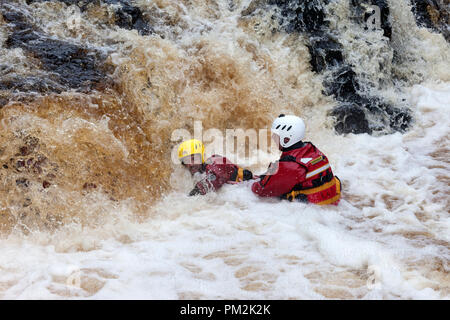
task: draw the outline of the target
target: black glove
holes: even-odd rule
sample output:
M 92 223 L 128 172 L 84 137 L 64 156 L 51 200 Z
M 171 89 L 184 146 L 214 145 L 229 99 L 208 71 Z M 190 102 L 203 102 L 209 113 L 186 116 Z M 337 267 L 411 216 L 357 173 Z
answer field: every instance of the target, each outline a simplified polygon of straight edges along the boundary
M 190 191 L 189 196 L 193 196 L 201 194 L 201 193 L 198 187 L 196 186 Z
M 254 177 L 253 176 L 252 172 L 246 169 L 244 169 L 243 172 L 243 180 L 245 181 L 250 180 Z

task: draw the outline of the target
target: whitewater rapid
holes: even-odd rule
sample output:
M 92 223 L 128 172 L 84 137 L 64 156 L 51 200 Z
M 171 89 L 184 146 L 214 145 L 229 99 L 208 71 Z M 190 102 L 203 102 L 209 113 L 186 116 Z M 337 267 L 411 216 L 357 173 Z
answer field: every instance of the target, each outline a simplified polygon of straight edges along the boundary
M 450 73 L 449 44 L 439 29 L 418 25 L 410 0 L 377 1 L 390 9 L 384 29 L 367 30 L 361 6 L 347 0 L 317 1 L 306 15 L 289 15 L 282 1 L 125 0 L 79 1 L 3 0 L 0 11 L 0 299 L 450 299 L 450 180 L 449 175 Z M 293 113 L 304 118 L 307 126 L 306 138 L 326 154 L 343 185 L 343 198 L 338 207 L 321 207 L 256 197 L 250 190 L 250 182 L 224 186 L 221 190 L 203 197 L 186 197 L 194 183 L 188 173 L 170 159 L 179 141 L 171 139 L 175 130 L 193 131 L 196 121 L 222 135 L 226 129 L 265 130 L 279 113 Z M 349 103 L 364 111 L 374 134 L 337 134 L 335 120 L 328 112 Z M 249 158 L 235 160 L 260 175 L 280 153 L 260 145 L 260 150 L 249 150 Z M 310 12 L 324 15 L 319 27 L 307 19 Z M 320 72 L 312 61 L 335 57 L 339 62 L 325 61 Z M 290 1 L 293 10 L 306 11 L 302 1 Z M 290 19 L 306 26 L 287 32 Z M 402 110 L 406 123 L 398 123 L 398 112 Z M 333 73 L 351 70 L 341 79 Z M 387 112 L 374 108 L 380 100 Z M 339 115 L 351 117 L 359 114 L 349 111 Z M 441 7 L 431 8 L 435 19 Z M 349 125 L 366 127 L 354 119 Z
M 95 228 L 78 224 L 66 225 L 53 233 L 37 232 L 26 236 L 13 234 L 0 242 L 0 299 L 298 299 L 450 299 L 450 242 L 448 137 L 450 133 L 450 83 L 425 83 L 407 89 L 407 97 L 415 117 L 414 127 L 409 132 L 375 137 L 366 134 L 337 136 L 331 128 L 313 132 L 307 130 L 307 140 L 313 141 L 329 158 L 335 174 L 341 178 L 343 185 L 343 199 L 338 206 L 320 207 L 271 199 L 258 199 L 251 191 L 249 182 L 238 185 L 226 185 L 219 192 L 197 197 L 187 197 L 185 192 L 190 186 L 182 172 L 175 168 L 171 182 L 179 187 L 167 194 L 151 208 L 148 218 L 141 221 L 134 219 L 126 202 L 105 209 L 112 214 Z M 251 168 L 257 173 L 264 171 L 266 163 Z M 277 159 L 278 153 L 266 154 L 267 162 Z M 309 115 L 308 122 L 314 129 L 315 113 Z

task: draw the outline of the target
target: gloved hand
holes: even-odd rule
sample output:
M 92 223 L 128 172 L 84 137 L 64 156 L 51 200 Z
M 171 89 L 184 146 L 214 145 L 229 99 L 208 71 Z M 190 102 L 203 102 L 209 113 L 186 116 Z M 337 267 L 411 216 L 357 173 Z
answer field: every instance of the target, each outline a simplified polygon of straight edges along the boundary
M 253 179 L 253 175 L 251 171 L 246 169 L 244 169 L 243 172 L 243 180 L 245 181 Z
M 198 187 L 196 185 L 190 192 L 188 195 L 189 196 L 193 196 L 201 194 L 201 193 Z

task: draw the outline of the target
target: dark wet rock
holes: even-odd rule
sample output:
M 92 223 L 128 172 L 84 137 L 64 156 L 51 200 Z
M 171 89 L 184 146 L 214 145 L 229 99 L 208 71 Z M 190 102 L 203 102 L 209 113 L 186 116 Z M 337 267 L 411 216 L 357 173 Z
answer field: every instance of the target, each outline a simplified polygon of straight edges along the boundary
M 16 10 L 13 10 L 9 7 L 4 6 L 6 7 L 0 7 L 3 18 L 6 22 L 13 23 L 16 29 L 21 30 L 25 30 L 29 28 L 30 26 L 28 22 L 28 17 L 26 17 L 24 13 Z
M 107 0 L 104 2 L 111 3 L 118 3 L 122 5 L 116 12 L 116 23 L 119 27 L 130 30 L 134 29 L 138 31 L 142 35 L 150 35 L 153 31 L 146 21 L 141 10 L 137 7 L 133 6 L 130 1 L 122 1 Z
M 336 118 L 335 127 L 336 131 L 341 134 L 352 133 L 363 133 L 386 132 L 386 128 L 390 128 L 392 131 L 405 132 L 412 121 L 412 116 L 409 109 L 394 107 L 386 103 L 379 99 L 375 98 L 370 99 L 359 96 L 355 96 L 353 102 L 343 102 L 337 107 L 333 109 L 329 114 Z
M 66 89 L 72 88 L 84 90 L 90 90 L 94 88 L 97 83 L 108 81 L 106 74 L 102 70 L 103 65 L 106 58 L 103 54 L 95 50 L 91 49 L 69 42 L 51 38 L 30 23 L 27 17 L 23 12 L 16 10 L 12 7 L 4 7 L 2 11 L 4 19 L 10 24 L 12 31 L 5 43 L 8 48 L 21 48 L 31 55 L 35 58 L 40 60 L 41 68 L 50 72 L 47 78 L 37 77 L 33 77 L 21 78 L 14 75 L 5 79 L 3 77 L 0 81 L 0 90 L 14 90 L 24 92 L 34 91 L 41 92 L 48 92 L 50 91 L 59 93 Z
M 437 4 L 436 1 L 430 0 L 411 0 L 411 5 L 412 5 L 411 9 L 414 14 L 416 21 L 420 26 L 424 26 L 429 28 L 433 28 L 435 27 L 433 22 L 431 18 L 430 12 L 431 11 L 427 8 L 431 6 L 436 7 Z
M 325 6 L 329 3 L 329 0 L 311 0 L 307 1 L 303 0 L 269 0 L 269 4 L 278 6 L 281 10 L 282 21 L 285 31 L 289 33 L 294 32 L 302 32 L 313 33 L 319 31 L 324 31 L 327 26 L 326 19 L 326 14 L 324 10 Z
M 450 19 L 450 4 L 448 0 L 411 0 L 412 10 L 414 14 L 416 21 L 419 26 L 429 28 L 435 31 L 441 32 L 447 41 L 450 41 L 450 31 L 448 26 Z
M 64 86 L 61 84 L 59 84 L 48 77 L 43 77 L 33 76 L 23 77 L 16 75 L 5 77 L 0 78 L 0 90 L 8 90 L 14 92 L 31 92 L 48 93 L 53 92 L 60 93 L 64 91 Z M 5 105 L 9 102 L 5 98 L 4 105 Z M 0 100 L 0 106 L 2 103 L 1 98 Z
M 387 105 L 381 105 L 381 110 L 388 115 L 389 123 L 390 127 L 395 131 L 404 132 L 408 129 L 413 120 L 413 118 L 410 110 L 405 108 L 398 108 Z
M 33 3 L 40 2 L 60 2 L 64 3 L 69 6 L 71 5 L 75 5 L 81 7 L 79 8 L 85 9 L 88 4 L 91 3 L 98 3 L 101 1 L 95 0 L 26 0 L 26 3 L 29 5 Z
M 0 8 L 0 12 L 11 33 L 5 41 L 6 48 L 22 48 L 27 55 L 39 60 L 39 68 L 48 71 L 45 75 L 38 74 L 24 76 L 14 73 L 14 68 L 4 65 L 0 65 L 0 90 L 16 93 L 23 93 L 30 94 L 37 93 L 46 94 L 55 92 L 60 93 L 73 89 L 84 92 L 88 92 L 94 89 L 103 90 L 114 82 L 108 75 L 112 72 L 111 67 L 106 62 L 107 56 L 103 52 L 74 43 L 53 38 L 46 34 L 35 25 L 33 19 L 24 8 L 19 9 L 14 6 L 6 4 Z M 132 5 L 130 1 L 122 0 L 114 0 L 78 1 L 66 0 L 60 1 L 68 5 L 77 5 L 83 11 L 90 6 L 103 4 L 119 5 L 114 8 L 116 12 L 116 24 L 122 28 L 138 30 L 140 34 L 146 35 L 152 32 L 151 28 L 146 22 L 140 9 Z M 27 4 L 47 1 L 45 0 L 28 0 Z M 0 99 L 0 107 L 6 104 L 8 100 Z
M 408 109 L 393 106 L 364 91 L 353 68 L 345 60 L 342 52 L 343 48 L 336 37 L 330 30 L 326 15 L 325 7 L 329 4 L 329 0 L 314 0 L 310 1 L 298 0 L 269 0 L 269 4 L 277 6 L 280 10 L 280 20 L 283 30 L 289 33 L 296 32 L 306 35 L 309 40 L 307 44 L 311 58 L 312 71 L 326 75 L 323 82 L 325 95 L 333 96 L 339 102 L 337 107 L 329 115 L 335 117 L 335 128 L 338 133 L 364 133 L 402 131 L 406 130 L 412 118 Z M 356 23 L 363 24 L 367 29 L 370 25 L 368 22 L 375 12 L 373 6 L 377 6 L 380 10 L 380 27 L 385 37 L 390 38 L 392 31 L 389 13 L 389 7 L 386 0 L 350 0 L 351 15 Z
M 324 35 L 312 36 L 307 46 L 309 50 L 311 57 L 311 64 L 313 72 L 321 72 L 331 67 L 337 66 L 343 62 L 342 47 L 331 35 L 325 34 Z
M 349 103 L 347 104 L 342 104 L 331 112 L 330 115 L 336 117 L 335 129 L 339 134 L 352 133 L 356 134 L 365 133 L 373 133 L 366 118 L 365 110 L 357 105 L 355 104 Z
M 23 33 L 14 33 L 8 38 L 6 42 L 9 47 L 19 47 L 27 51 L 32 54 L 42 62 L 42 66 L 48 71 L 55 73 L 56 80 L 64 86 L 71 88 L 80 88 L 91 89 L 95 83 L 103 81 L 106 76 L 100 71 L 101 67 L 101 63 L 104 58 L 98 53 L 94 51 L 63 41 L 46 38 L 42 35 L 33 32 L 35 36 L 22 37 Z
M 336 69 L 332 74 L 330 78 L 324 80 L 325 94 L 328 95 L 333 95 L 338 101 L 347 102 L 352 102 L 358 99 L 358 92 L 360 88 L 359 84 L 356 78 L 356 75 L 352 68 L 347 65 L 342 65 L 341 67 Z
M 142 35 L 147 35 L 152 34 L 153 30 L 146 20 L 140 8 L 133 5 L 130 0 L 27 0 L 27 4 L 30 4 L 34 2 L 41 2 L 56 1 L 64 3 L 69 6 L 74 5 L 78 6 L 81 10 L 81 11 L 85 11 L 89 6 L 97 5 L 101 5 L 102 3 L 114 5 L 120 5 L 117 7 L 115 7 L 115 24 L 121 28 L 132 30 L 136 30 Z
M 325 94 L 329 95 L 333 95 L 335 99 L 342 103 L 330 114 L 336 117 L 336 121 L 335 128 L 337 132 L 342 134 L 349 133 L 367 133 L 387 131 L 397 131 L 402 132 L 406 131 L 412 119 L 410 109 L 395 107 L 383 101 L 377 97 L 366 96 L 359 91 L 360 87 L 353 70 L 347 66 L 336 69 L 332 77 L 324 81 Z

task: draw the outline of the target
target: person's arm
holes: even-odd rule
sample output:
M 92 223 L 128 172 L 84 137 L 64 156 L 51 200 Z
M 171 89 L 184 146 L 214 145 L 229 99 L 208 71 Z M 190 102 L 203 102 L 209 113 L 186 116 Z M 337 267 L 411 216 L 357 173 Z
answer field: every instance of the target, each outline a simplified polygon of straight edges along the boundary
M 213 162 L 209 164 L 206 169 L 206 177 L 197 183 L 194 188 L 189 195 L 197 195 L 199 194 L 204 195 L 209 192 L 218 190 L 224 184 L 229 180 L 232 173 L 235 169 L 235 165 L 226 162 L 226 158 L 224 158 L 223 162 Z
M 189 194 L 189 196 L 199 195 L 204 195 L 210 191 L 215 191 L 222 186 L 225 182 L 226 181 L 222 181 L 223 179 L 218 178 L 216 174 L 213 172 L 208 172 L 205 178 L 204 178 L 198 182 L 197 183 L 194 188 Z
M 231 175 L 227 183 L 236 184 L 240 182 L 254 179 L 253 174 L 250 170 L 241 168 L 242 167 L 235 166 Z
M 261 176 L 261 180 L 252 184 L 252 191 L 259 196 L 264 197 L 279 197 L 289 192 L 299 183 L 304 180 L 305 174 L 305 169 L 301 167 L 295 162 L 276 162 L 269 167 L 267 174 Z
M 196 195 L 200 194 L 203 195 L 210 191 L 216 191 L 226 183 L 233 181 L 236 182 L 249 180 L 253 178 L 253 175 L 251 171 L 245 169 L 241 169 L 226 158 L 218 156 L 214 156 L 214 160 L 209 163 L 206 168 L 206 177 L 197 183 L 193 190 L 191 191 L 189 195 Z

